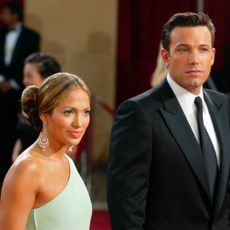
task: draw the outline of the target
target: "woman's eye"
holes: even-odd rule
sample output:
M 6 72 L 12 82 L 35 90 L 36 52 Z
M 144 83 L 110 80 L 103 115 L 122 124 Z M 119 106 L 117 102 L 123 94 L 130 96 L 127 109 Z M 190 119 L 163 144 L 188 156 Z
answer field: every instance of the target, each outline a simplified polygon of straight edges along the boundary
M 84 116 L 89 116 L 90 114 L 90 110 L 85 110 L 84 112 Z
M 68 116 L 74 113 L 73 112 L 72 110 L 65 110 L 64 113 L 67 117 Z

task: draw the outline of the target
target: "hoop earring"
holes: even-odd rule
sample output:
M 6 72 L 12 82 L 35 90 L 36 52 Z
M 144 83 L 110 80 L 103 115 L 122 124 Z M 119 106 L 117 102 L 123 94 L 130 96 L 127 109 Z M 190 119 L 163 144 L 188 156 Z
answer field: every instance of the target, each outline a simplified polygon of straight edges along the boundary
M 40 134 L 38 140 L 38 144 L 42 151 L 43 152 L 46 150 L 49 145 L 49 140 L 47 136 L 47 134 L 46 123 L 43 124 L 43 129 Z

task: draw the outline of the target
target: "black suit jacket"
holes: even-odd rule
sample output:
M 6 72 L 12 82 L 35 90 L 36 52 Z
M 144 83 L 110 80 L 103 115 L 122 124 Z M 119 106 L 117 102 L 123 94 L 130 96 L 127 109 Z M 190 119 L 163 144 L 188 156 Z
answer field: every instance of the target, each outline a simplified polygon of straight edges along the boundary
M 118 108 L 111 135 L 110 158 L 108 168 L 108 206 L 113 230 L 212 230 L 225 230 L 229 229 L 227 205 L 227 188 L 230 158 L 229 102 L 225 96 L 215 91 L 205 90 L 205 99 L 209 109 L 218 138 L 221 151 L 220 170 L 216 196 L 214 201 L 210 195 L 207 177 L 200 147 L 180 106 L 168 83 L 164 81 L 158 88 L 150 90 L 125 102 Z
M 5 42 L 7 31 L 3 31 L 0 35 L 0 74 L 4 75 L 6 79 L 6 80 L 13 79 L 21 86 L 22 86 L 23 70 L 24 65 L 24 61 L 26 57 L 34 52 L 35 52 L 39 51 L 40 47 L 40 36 L 37 32 L 30 29 L 24 26 L 23 25 L 15 46 L 12 57 L 12 61 L 11 61 L 10 65 L 6 66 L 4 60 L 4 56 L 5 56 L 4 52 Z

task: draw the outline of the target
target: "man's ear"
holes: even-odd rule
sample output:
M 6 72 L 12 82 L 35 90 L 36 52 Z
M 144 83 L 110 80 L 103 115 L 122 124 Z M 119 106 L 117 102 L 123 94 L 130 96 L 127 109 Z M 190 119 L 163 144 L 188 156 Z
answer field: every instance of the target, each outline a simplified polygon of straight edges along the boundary
M 216 49 L 214 48 L 212 48 L 212 66 L 214 63 L 215 59 Z
M 167 49 L 162 48 L 161 50 L 161 54 L 163 61 L 163 62 L 165 65 L 167 69 L 169 66 L 169 51 L 165 50 Z

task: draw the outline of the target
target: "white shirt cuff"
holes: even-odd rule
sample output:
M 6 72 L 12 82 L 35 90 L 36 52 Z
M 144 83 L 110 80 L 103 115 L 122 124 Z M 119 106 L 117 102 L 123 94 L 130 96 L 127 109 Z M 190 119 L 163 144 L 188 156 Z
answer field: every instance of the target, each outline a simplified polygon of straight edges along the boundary
M 4 75 L 1 75 L 0 73 L 0 82 L 3 82 L 5 79 Z
M 9 82 L 12 87 L 16 90 L 19 90 L 20 88 L 20 87 L 17 82 L 13 79 L 10 79 Z

